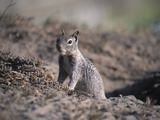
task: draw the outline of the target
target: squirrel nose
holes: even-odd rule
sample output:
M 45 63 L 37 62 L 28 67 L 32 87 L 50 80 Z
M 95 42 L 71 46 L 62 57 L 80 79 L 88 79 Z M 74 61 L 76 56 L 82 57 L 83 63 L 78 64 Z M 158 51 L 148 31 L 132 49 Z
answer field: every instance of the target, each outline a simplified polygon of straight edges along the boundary
M 62 46 L 57 46 L 57 48 L 58 52 L 63 53 L 67 52 L 66 51 L 65 48 L 64 50 Z

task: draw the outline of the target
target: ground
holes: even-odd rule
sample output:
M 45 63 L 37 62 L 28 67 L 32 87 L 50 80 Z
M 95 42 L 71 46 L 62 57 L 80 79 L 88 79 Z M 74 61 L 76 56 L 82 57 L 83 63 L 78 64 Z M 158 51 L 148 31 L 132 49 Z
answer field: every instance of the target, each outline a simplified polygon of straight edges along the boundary
M 117 31 L 108 32 L 92 31 L 83 26 L 81 27 L 67 23 L 61 23 L 57 21 L 48 21 L 43 25 L 35 25 L 30 19 L 23 18 L 19 16 L 5 16 L 0 22 L 0 100 L 0 119 L 5 120 L 14 119 L 19 120 L 23 119 L 29 120 L 40 119 L 44 120 L 61 119 L 80 119 L 89 119 L 93 120 L 106 119 L 122 119 L 126 120 L 135 119 L 160 119 L 159 111 L 160 113 L 160 96 L 159 98 L 160 90 L 160 52 L 160 36 L 149 31 L 129 33 Z M 92 61 L 100 72 L 103 78 L 106 94 L 109 100 L 105 101 L 97 101 L 93 99 L 91 95 L 78 91 L 69 92 L 67 87 L 61 85 L 56 82 L 58 71 L 57 59 L 58 55 L 55 46 L 56 37 L 60 34 L 60 28 L 63 28 L 68 34 L 73 32 L 78 29 L 80 30 L 79 43 L 79 47 L 83 55 Z

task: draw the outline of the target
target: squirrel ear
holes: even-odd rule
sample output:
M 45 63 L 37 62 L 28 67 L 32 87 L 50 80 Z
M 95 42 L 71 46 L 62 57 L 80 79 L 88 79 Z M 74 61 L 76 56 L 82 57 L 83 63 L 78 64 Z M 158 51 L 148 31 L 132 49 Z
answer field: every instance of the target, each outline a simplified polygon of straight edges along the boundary
M 65 33 L 63 29 L 61 27 L 62 36 L 66 34 Z
M 73 37 L 77 38 L 77 37 L 79 33 L 79 31 L 77 31 L 73 33 L 72 36 Z

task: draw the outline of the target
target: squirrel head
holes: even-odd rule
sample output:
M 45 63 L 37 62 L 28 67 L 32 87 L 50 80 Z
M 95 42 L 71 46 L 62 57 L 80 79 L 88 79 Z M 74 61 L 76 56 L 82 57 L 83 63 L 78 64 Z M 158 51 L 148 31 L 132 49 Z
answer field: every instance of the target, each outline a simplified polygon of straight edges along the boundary
M 58 37 L 56 41 L 56 45 L 58 52 L 62 55 L 74 55 L 78 48 L 78 37 L 79 31 L 74 32 L 73 34 L 69 36 L 68 34 L 67 36 L 62 28 L 61 31 L 62 32 L 60 36 Z

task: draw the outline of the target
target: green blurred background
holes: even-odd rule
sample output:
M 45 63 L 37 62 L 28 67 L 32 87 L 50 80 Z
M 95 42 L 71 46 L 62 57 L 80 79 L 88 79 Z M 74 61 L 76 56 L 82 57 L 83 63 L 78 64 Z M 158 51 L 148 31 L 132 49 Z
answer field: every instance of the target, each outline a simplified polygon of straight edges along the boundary
M 159 33 L 160 29 L 160 0 L 13 0 L 17 3 L 15 5 L 8 9 L 7 13 L 14 15 L 19 14 L 25 17 L 31 17 L 35 18 L 33 19 L 35 23 L 42 23 L 47 20 L 56 20 L 54 19 L 64 22 L 69 22 L 80 25 L 84 25 L 90 28 L 94 28 L 106 30 L 112 30 L 116 29 L 121 30 L 136 30 L 150 28 L 157 32 L 158 31 Z M 9 2 L 11 0 L 0 0 L 0 8 L 1 14 Z

